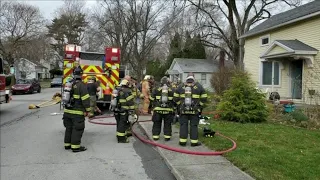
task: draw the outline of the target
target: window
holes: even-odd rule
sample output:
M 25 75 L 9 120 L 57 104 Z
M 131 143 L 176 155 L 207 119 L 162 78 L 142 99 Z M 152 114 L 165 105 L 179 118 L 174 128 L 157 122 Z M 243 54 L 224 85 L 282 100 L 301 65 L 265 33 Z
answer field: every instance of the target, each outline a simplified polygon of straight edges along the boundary
M 262 81 L 261 85 L 275 85 L 280 85 L 280 69 L 279 62 L 273 62 L 265 61 L 263 62 L 262 63 Z M 272 80 L 273 80 L 273 84 L 272 84 Z
M 20 77 L 22 78 L 26 78 L 26 72 L 22 71 L 20 71 Z
M 260 38 L 260 42 L 261 46 L 264 46 L 269 45 L 270 37 L 269 35 L 265 36 L 264 36 Z
M 207 81 L 206 75 L 207 74 L 203 73 L 201 75 L 201 84 L 206 84 L 206 79 Z

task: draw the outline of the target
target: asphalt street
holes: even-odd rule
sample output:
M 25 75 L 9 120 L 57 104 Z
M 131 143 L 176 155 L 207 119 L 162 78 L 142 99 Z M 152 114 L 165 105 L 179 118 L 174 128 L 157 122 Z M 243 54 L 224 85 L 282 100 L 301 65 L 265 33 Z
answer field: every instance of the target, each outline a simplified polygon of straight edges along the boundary
M 124 144 L 118 144 L 115 135 L 115 126 L 105 126 L 93 124 L 86 122 L 86 128 L 82 140 L 82 145 L 86 146 L 89 150 L 79 153 L 73 153 L 69 150 L 65 150 L 63 146 L 64 129 L 62 119 L 62 115 L 49 115 L 52 113 L 60 111 L 59 105 L 52 106 L 35 110 L 28 110 L 29 103 L 37 104 L 45 100 L 50 100 L 55 92 L 59 92 L 59 88 L 54 89 L 44 89 L 40 94 L 26 95 L 15 95 L 11 103 L 1 105 L 1 113 L 0 117 L 1 121 L 1 180 L 67 180 L 86 180 L 90 179 L 95 180 L 113 180 L 117 179 L 122 180 L 173 180 L 175 179 L 157 151 L 152 147 L 141 142 L 133 137 L 130 138 L 130 143 Z
M 12 96 L 12 100 L 10 103 L 6 104 L 0 104 L 0 122 L 1 126 L 17 120 L 29 115 L 38 111 L 32 110 L 32 111 L 28 109 L 29 104 L 40 104 L 40 103 L 51 99 L 54 93 L 62 91 L 59 89 L 61 88 L 49 88 L 47 89 L 42 89 L 42 92 L 40 93 L 31 94 L 15 95 Z

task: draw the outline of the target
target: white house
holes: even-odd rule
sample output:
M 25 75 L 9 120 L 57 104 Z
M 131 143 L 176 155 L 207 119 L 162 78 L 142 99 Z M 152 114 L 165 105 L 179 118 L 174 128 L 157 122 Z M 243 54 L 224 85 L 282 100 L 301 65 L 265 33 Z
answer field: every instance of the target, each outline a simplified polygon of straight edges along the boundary
M 46 79 L 51 77 L 50 74 L 50 72 L 48 72 L 52 69 L 54 69 L 54 63 L 51 62 L 53 61 L 47 61 L 43 59 L 42 60 L 41 58 L 40 63 L 44 68 L 45 66 L 44 73 L 42 73 L 40 79 Z
M 187 74 L 190 72 L 194 73 L 195 77 L 196 80 L 202 84 L 204 88 L 208 89 L 210 91 L 214 91 L 211 87 L 210 80 L 213 72 L 217 72 L 219 67 L 219 63 L 212 60 L 204 59 L 193 59 L 175 58 L 172 63 L 170 67 L 167 71 L 167 75 L 168 73 L 171 81 L 175 81 L 179 78 L 182 82 L 186 82 Z
M 46 71 L 45 71 L 47 68 L 41 65 L 31 61 L 24 58 L 21 58 L 17 60 L 15 64 L 15 73 L 16 79 L 41 79 L 43 75 Z

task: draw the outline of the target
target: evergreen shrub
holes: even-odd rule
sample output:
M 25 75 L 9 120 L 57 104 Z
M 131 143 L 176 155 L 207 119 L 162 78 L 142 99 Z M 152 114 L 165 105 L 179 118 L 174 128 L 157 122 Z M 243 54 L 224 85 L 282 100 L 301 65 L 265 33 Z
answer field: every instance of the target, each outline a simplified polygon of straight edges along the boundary
M 256 87 L 254 82 L 250 80 L 249 74 L 245 72 L 236 72 L 232 77 L 231 84 L 230 88 L 224 92 L 218 105 L 217 110 L 220 114 L 221 119 L 224 120 L 237 122 L 246 123 L 252 122 L 253 123 L 266 121 L 268 114 L 268 109 L 266 105 L 265 99 L 265 95 L 258 89 Z

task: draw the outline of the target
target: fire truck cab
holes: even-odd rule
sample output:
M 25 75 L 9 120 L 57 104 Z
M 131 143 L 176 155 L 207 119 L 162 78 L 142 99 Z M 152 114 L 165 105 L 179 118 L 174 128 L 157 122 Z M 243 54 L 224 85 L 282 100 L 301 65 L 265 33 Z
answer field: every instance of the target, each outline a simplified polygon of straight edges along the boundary
M 80 66 L 83 71 L 82 79 L 84 83 L 87 83 L 89 78 L 93 76 L 100 82 L 100 90 L 97 103 L 109 104 L 111 100 L 111 95 L 114 88 L 119 84 L 119 80 L 124 77 L 124 73 L 120 69 L 120 48 L 109 47 L 105 48 L 105 52 L 101 53 L 97 52 L 87 52 L 81 51 L 81 47 L 77 45 L 73 44 L 69 44 L 65 46 L 64 62 L 63 69 L 63 85 L 66 83 L 68 78 L 72 78 L 73 74 L 73 70 L 77 67 Z
M 14 75 L 5 75 L 4 66 L 4 62 L 0 55 L 0 104 L 5 103 L 9 103 L 11 99 L 12 94 L 10 90 L 12 85 L 15 83 L 15 79 Z

